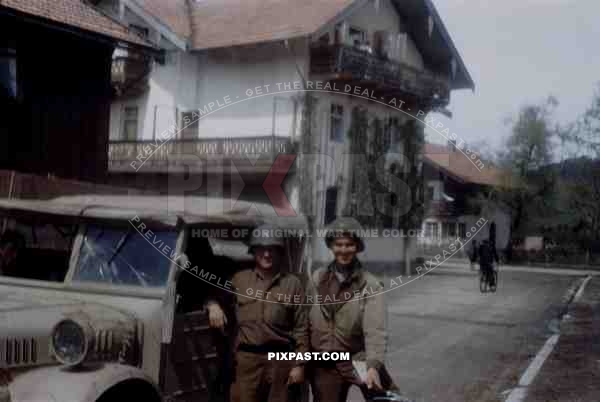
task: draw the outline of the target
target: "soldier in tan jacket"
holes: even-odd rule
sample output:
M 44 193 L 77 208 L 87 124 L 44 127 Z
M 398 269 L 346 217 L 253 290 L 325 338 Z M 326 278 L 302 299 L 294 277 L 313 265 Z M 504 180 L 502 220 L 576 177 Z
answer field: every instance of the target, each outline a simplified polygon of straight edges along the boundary
M 284 248 L 284 242 L 280 237 L 252 237 L 249 251 L 255 256 L 255 269 L 241 271 L 235 274 L 232 280 L 232 285 L 235 290 L 237 332 L 235 344 L 235 377 L 231 389 L 231 401 L 236 402 L 286 402 L 288 398 L 288 386 L 304 383 L 304 361 L 280 361 L 268 359 L 268 352 L 289 352 L 304 353 L 309 351 L 307 310 L 304 306 L 304 290 L 301 282 L 296 276 L 280 271 Z M 209 319 L 211 327 L 222 329 L 228 320 L 218 302 L 209 302 Z M 260 233 L 268 233 L 271 229 L 259 228 Z
M 312 350 L 319 352 L 349 352 L 353 360 L 366 360 L 367 374 L 365 383 L 360 380 L 354 371 L 351 362 L 315 361 L 311 363 L 311 385 L 315 402 L 341 402 L 346 401 L 349 388 L 352 384 L 374 390 L 382 390 L 380 374 L 384 361 L 386 345 L 386 309 L 382 292 L 383 284 L 363 268 L 356 255 L 364 249 L 364 244 L 360 236 L 360 226 L 351 218 L 340 218 L 331 225 L 327 233 L 326 242 L 336 259 L 326 267 L 318 270 L 313 274 L 311 293 L 315 299 L 309 315 Z

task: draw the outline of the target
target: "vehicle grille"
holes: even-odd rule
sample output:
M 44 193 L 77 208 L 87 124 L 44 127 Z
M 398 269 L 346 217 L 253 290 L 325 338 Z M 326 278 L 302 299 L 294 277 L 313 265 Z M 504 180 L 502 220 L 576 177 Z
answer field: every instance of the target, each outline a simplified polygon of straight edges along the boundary
M 118 351 L 115 351 L 115 347 L 119 345 L 115 342 L 113 331 L 109 330 L 98 330 L 95 335 L 95 344 L 94 346 L 96 357 L 105 360 L 110 360 L 115 359 L 118 355 Z
M 39 350 L 37 340 L 34 338 L 10 338 L 6 339 L 0 339 L 0 366 L 11 366 L 28 365 L 37 363 Z

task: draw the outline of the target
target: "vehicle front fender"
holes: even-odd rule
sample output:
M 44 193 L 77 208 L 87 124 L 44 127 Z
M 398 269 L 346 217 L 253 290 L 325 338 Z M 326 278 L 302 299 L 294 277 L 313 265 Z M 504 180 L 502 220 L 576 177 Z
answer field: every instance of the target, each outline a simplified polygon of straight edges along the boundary
M 75 369 L 71 369 L 61 366 L 46 367 L 29 370 L 20 374 L 10 383 L 9 388 L 12 397 L 11 402 L 34 402 L 44 401 L 61 402 L 65 401 L 74 402 L 96 402 L 105 392 L 118 384 L 128 380 L 139 380 L 154 388 L 159 396 L 158 389 L 151 379 L 138 368 L 119 364 L 118 363 L 91 365 Z

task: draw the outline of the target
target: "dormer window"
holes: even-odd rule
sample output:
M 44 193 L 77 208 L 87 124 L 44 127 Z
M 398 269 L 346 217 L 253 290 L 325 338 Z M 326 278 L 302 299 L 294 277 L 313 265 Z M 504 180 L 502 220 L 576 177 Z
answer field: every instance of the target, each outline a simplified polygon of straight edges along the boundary
M 349 37 L 350 43 L 354 46 L 359 47 L 367 44 L 367 33 L 363 30 L 359 28 L 354 27 L 350 27 L 349 30 Z
M 130 24 L 129 27 L 130 30 L 139 36 L 145 39 L 148 39 L 149 35 L 149 29 L 135 24 Z

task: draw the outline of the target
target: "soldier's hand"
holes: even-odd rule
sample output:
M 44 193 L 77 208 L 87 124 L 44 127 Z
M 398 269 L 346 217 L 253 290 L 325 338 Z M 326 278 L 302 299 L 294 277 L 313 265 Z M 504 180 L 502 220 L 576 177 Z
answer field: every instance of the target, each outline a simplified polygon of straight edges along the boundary
M 215 303 L 211 303 L 208 305 L 209 319 L 209 324 L 211 328 L 219 329 L 223 331 L 227 323 L 227 319 L 225 314 L 219 304 Z
M 305 380 L 304 371 L 304 367 L 300 366 L 295 366 L 290 372 L 288 378 L 288 385 L 295 384 L 300 384 L 304 382 Z
M 378 371 L 374 368 L 369 368 L 367 372 L 366 384 L 367 384 L 368 389 L 374 389 L 380 391 L 382 390 L 382 387 L 380 377 Z

